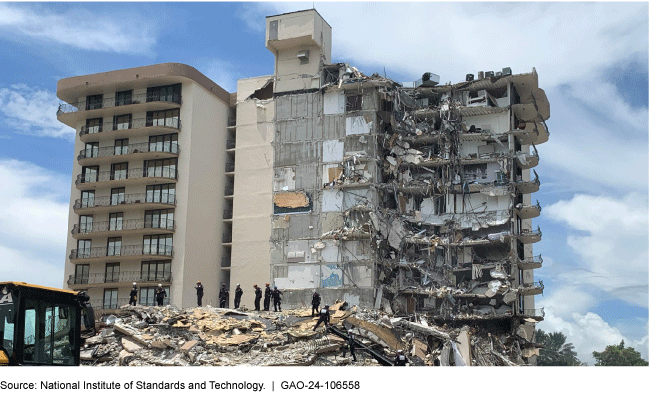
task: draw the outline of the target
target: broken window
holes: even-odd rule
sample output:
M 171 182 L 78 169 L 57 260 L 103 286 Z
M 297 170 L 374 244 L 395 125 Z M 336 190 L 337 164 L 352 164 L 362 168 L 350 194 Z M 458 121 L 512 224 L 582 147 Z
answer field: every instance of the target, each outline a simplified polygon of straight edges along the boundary
M 359 111 L 363 108 L 361 108 L 362 102 L 362 95 L 348 95 L 346 98 L 346 112 Z

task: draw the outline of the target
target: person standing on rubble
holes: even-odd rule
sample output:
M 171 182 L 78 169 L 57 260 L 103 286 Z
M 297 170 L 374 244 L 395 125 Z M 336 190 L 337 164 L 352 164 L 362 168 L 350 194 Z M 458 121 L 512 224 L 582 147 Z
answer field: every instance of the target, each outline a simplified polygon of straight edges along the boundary
M 159 284 L 158 287 L 155 292 L 156 301 L 158 306 L 163 306 L 163 302 L 165 297 L 167 297 L 167 295 L 166 291 L 162 286 L 162 284 Z
M 315 291 L 314 290 L 312 297 L 312 302 L 311 300 L 312 308 L 312 317 L 314 317 L 314 311 L 315 311 L 317 315 L 319 312 L 318 308 L 320 304 L 321 300 L 320 295 Z
M 319 319 L 317 323 L 313 329 L 315 331 L 322 322 L 325 324 L 326 329 L 329 327 L 330 323 L 329 305 L 326 304 L 320 311 L 319 315 Z
M 220 306 L 220 308 L 226 308 L 227 306 L 229 294 L 225 283 L 222 283 L 222 287 L 219 294 Z
M 257 284 L 254 284 L 255 294 L 254 305 L 255 303 L 255 311 L 260 311 L 260 301 L 262 297 L 262 293 L 261 288 L 258 287 Z
M 138 289 L 137 291 L 137 286 L 136 282 L 133 282 L 133 285 L 129 295 L 130 295 L 129 301 L 129 305 L 133 305 L 134 306 L 136 305 L 137 295 Z
M 269 283 L 266 283 L 265 286 L 266 286 L 264 294 L 264 311 L 269 311 L 270 306 L 270 302 L 272 294 L 272 291 Z
M 348 349 L 349 349 L 350 353 L 353 358 L 353 361 L 356 362 L 357 360 L 355 353 L 356 344 L 354 332 L 350 328 L 347 332 L 348 338 L 347 342 L 347 346 L 344 346 L 343 357 L 345 357 Z
M 196 288 L 195 286 L 197 297 L 197 306 L 202 306 L 202 299 L 204 292 L 204 288 L 200 281 L 198 281 L 197 284 Z
M 238 283 L 235 291 L 234 306 L 235 309 L 239 308 L 241 300 L 241 298 L 243 294 L 243 288 L 242 290 L 239 283 Z
M 274 307 L 275 312 L 281 311 L 281 298 L 282 292 L 278 290 L 277 286 L 275 286 L 273 291 L 272 292 Z
M 410 362 L 404 354 L 403 350 L 399 349 L 401 350 L 398 350 L 397 355 L 394 362 L 394 366 L 406 366 L 407 363 L 411 363 Z

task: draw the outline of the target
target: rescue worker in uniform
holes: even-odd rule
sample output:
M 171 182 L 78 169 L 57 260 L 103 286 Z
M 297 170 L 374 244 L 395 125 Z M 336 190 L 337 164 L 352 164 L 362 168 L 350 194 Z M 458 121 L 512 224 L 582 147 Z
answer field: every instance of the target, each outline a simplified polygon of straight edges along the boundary
M 347 346 L 344 346 L 343 355 L 345 358 L 348 348 L 352 356 L 354 361 L 356 362 L 357 360 L 355 353 L 356 344 L 355 341 L 355 336 L 351 328 L 347 332 L 348 338 L 347 342 Z
M 235 291 L 234 306 L 235 309 L 239 308 L 241 300 L 241 298 L 243 294 L 243 288 L 242 290 L 239 283 L 238 283 Z
M 158 306 L 163 306 L 163 302 L 167 295 L 166 291 L 162 286 L 160 283 L 155 291 L 155 296 L 157 303 Z
M 326 330 L 329 326 L 330 322 L 329 305 L 325 305 L 320 311 L 319 315 L 319 319 L 317 323 L 313 329 L 315 331 L 322 322 L 325 324 Z
M 281 311 L 281 298 L 282 292 L 278 290 L 277 286 L 275 286 L 273 292 L 272 290 L 272 295 L 274 306 L 274 311 L 276 312 Z
M 315 291 L 314 290 L 312 297 L 312 302 L 311 300 L 312 308 L 312 317 L 314 317 L 314 313 L 315 311 L 317 315 L 319 311 L 318 308 L 320 304 L 321 300 L 320 295 Z
M 255 303 L 255 309 L 256 311 L 260 311 L 260 303 L 262 296 L 262 292 L 261 288 L 259 288 L 257 284 L 254 284 L 255 294 L 254 305 Z
M 138 290 L 137 289 L 136 282 L 133 282 L 133 285 L 129 295 L 130 295 L 129 301 L 129 305 L 133 305 L 134 306 L 136 305 L 137 295 Z
M 199 280 L 197 283 L 197 286 L 195 287 L 197 296 L 197 306 L 202 306 L 202 299 L 204 292 L 204 288 Z
M 399 349 L 398 352 L 394 362 L 394 366 L 406 366 L 406 364 L 410 362 L 406 357 L 404 354 L 403 350 Z
M 225 283 L 222 283 L 222 287 L 219 293 L 220 308 L 226 308 L 227 306 L 229 294 Z
M 270 302 L 272 294 L 272 291 L 268 282 L 264 285 L 266 286 L 264 294 L 264 311 L 269 311 L 270 306 Z

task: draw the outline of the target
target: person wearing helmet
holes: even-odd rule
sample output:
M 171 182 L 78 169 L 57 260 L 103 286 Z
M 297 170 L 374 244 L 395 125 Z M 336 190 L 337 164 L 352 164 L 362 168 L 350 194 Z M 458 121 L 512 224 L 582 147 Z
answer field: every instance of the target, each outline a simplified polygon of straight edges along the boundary
M 347 342 L 347 346 L 344 346 L 343 353 L 343 357 L 345 357 L 348 349 L 349 349 L 350 353 L 353 358 L 353 361 L 357 362 L 356 354 L 355 356 L 355 351 L 356 345 L 355 336 L 352 329 L 349 329 L 347 332 L 348 337 Z
M 320 311 L 319 315 L 319 319 L 317 323 L 313 329 L 315 331 L 321 323 L 324 323 L 326 329 L 329 327 L 330 323 L 329 305 L 326 304 Z
M 229 296 L 229 292 L 227 288 L 225 283 L 222 283 L 222 287 L 219 293 L 220 308 L 226 308 L 227 306 Z
M 204 294 L 204 288 L 201 282 L 199 281 L 197 281 L 197 286 L 195 287 L 197 296 L 197 306 L 202 306 L 202 298 Z
M 130 296 L 129 301 L 129 305 L 133 305 L 134 306 L 136 305 L 137 295 L 138 289 L 137 291 L 137 286 L 136 282 L 133 282 L 132 288 L 129 295 Z
M 281 298 L 282 292 L 278 290 L 277 286 L 275 286 L 272 292 L 272 296 L 274 305 L 274 311 L 276 312 L 280 311 L 281 313 Z
M 257 284 L 254 284 L 255 296 L 254 302 L 255 306 L 255 311 L 260 311 L 260 301 L 262 297 L 262 292 L 261 288 L 259 288 Z
M 265 286 L 266 286 L 264 294 L 264 311 L 269 311 L 270 306 L 270 302 L 272 294 L 272 291 L 269 283 L 266 283 Z
M 155 295 L 158 307 L 159 306 L 163 306 L 164 298 L 168 296 L 167 295 L 166 291 L 162 286 L 162 284 L 159 284 L 155 291 Z
M 241 300 L 241 298 L 243 294 L 243 289 L 241 289 L 240 285 L 238 282 L 235 292 L 234 305 L 235 309 L 239 308 Z
M 315 311 L 317 315 L 319 312 L 318 307 L 319 307 L 321 300 L 320 295 L 315 291 L 314 290 L 312 297 L 312 302 L 311 300 L 312 308 L 312 317 L 314 317 L 314 313 Z
M 411 363 L 410 362 L 404 354 L 403 350 L 399 349 L 401 350 L 398 350 L 397 355 L 394 362 L 394 366 L 406 366 L 407 363 Z

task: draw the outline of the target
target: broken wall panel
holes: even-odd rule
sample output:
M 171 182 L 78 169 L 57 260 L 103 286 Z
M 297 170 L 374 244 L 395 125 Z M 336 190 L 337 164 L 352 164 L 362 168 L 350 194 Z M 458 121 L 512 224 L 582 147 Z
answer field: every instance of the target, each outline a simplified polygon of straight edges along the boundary
M 296 169 L 291 167 L 287 167 L 283 168 L 276 168 L 274 175 L 273 190 L 274 192 L 287 191 L 294 191 L 296 188 Z
M 373 118 L 368 114 L 363 114 L 365 115 L 351 116 L 346 117 L 345 124 L 345 131 L 346 135 L 354 135 L 367 134 L 371 133 L 373 124 Z
M 341 162 L 343 161 L 344 149 L 344 142 L 337 140 L 324 140 L 323 143 L 323 158 L 322 160 L 324 163 Z
M 343 286 L 343 272 L 341 268 L 337 265 L 333 264 L 327 265 L 322 265 L 320 271 L 320 287 L 327 288 L 335 288 Z
M 344 224 L 344 220 L 342 214 L 338 212 L 323 212 L 320 214 L 321 218 L 321 235 L 328 232 L 341 228 Z
M 320 278 L 320 265 L 315 265 L 304 264 L 300 265 L 292 265 L 286 266 L 286 276 L 280 277 L 274 277 L 274 285 L 282 290 L 293 289 L 297 289 L 316 288 L 320 287 L 319 276 Z
M 325 115 L 339 114 L 343 114 L 345 109 L 345 95 L 343 91 L 331 91 L 324 93 L 323 99 L 323 106 Z

